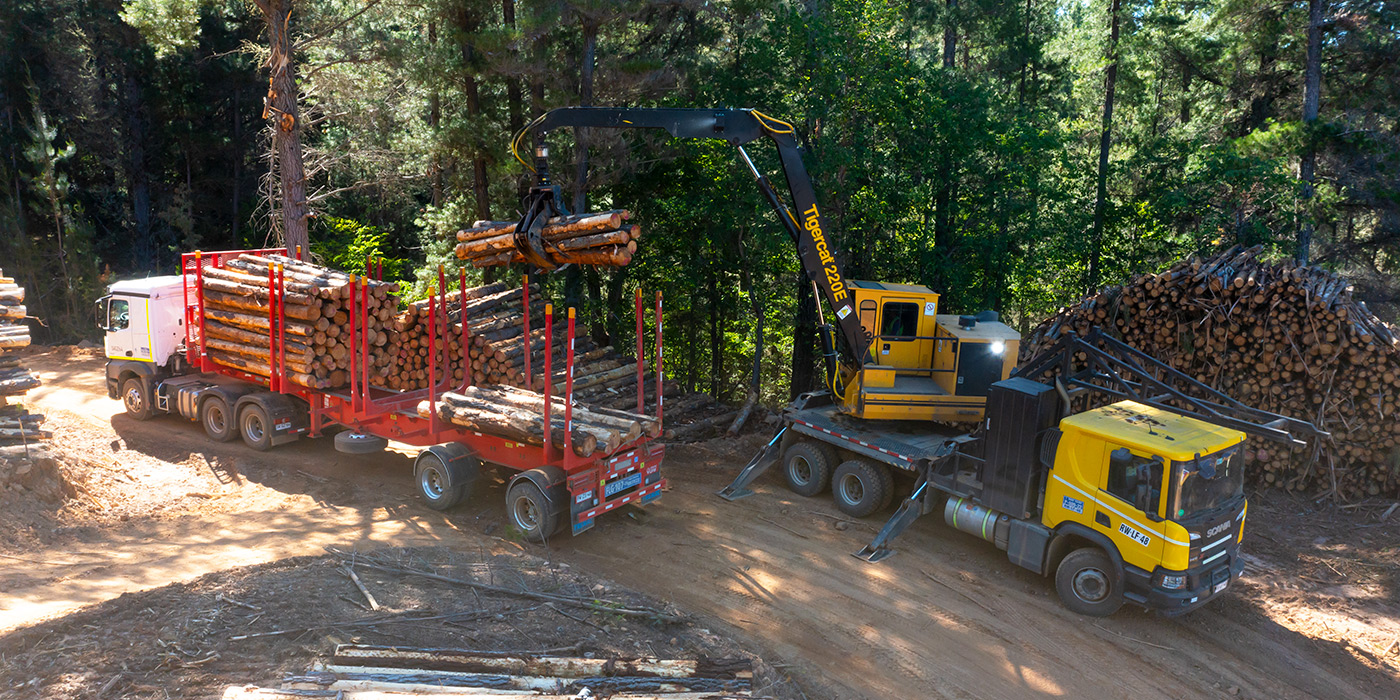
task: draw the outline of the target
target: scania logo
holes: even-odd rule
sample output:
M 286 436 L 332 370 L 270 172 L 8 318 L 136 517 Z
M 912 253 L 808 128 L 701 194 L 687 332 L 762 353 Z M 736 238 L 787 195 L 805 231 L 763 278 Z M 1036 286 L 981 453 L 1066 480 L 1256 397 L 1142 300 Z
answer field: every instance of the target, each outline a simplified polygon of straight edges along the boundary
M 1207 537 L 1213 537 L 1229 528 L 1231 523 L 1227 521 L 1219 524 L 1209 529 L 1206 534 Z

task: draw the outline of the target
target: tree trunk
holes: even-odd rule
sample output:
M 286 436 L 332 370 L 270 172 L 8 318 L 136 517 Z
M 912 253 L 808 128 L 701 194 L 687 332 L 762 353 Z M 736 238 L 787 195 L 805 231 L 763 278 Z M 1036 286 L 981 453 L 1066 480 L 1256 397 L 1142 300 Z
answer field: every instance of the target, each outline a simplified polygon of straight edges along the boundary
M 584 48 L 580 74 L 580 106 L 590 107 L 593 101 L 593 85 L 595 68 L 598 27 L 592 20 L 584 18 L 582 25 L 584 36 Z M 585 194 L 588 165 L 587 128 L 576 128 L 577 160 L 572 203 L 574 213 L 581 213 L 585 211 Z
M 1107 203 L 1107 185 L 1111 140 L 1112 114 L 1118 66 L 1119 19 L 1121 0 L 1112 0 L 1110 10 L 1110 30 L 1106 56 L 1105 95 L 1101 126 L 1095 205 L 1091 236 L 1086 285 L 1087 293 L 1091 294 L 1098 288 L 1101 272 L 1101 258 Z
M 523 127 L 524 117 L 523 98 L 520 79 L 516 77 L 507 77 L 506 81 L 507 93 L 508 115 L 512 139 Z M 513 34 L 516 28 L 515 5 L 515 0 L 502 0 L 502 14 L 504 26 Z M 517 197 L 523 199 L 527 195 L 530 184 L 527 178 L 523 176 L 517 177 Z
M 720 394 L 721 388 L 721 376 L 723 372 L 722 325 L 722 315 L 720 309 L 720 297 L 716 272 L 712 265 L 708 271 L 707 290 L 707 296 L 709 309 L 710 370 L 710 396 L 717 400 L 723 400 Z
M 1303 120 L 1305 127 L 1305 148 L 1300 165 L 1300 178 L 1303 182 L 1301 223 L 1298 234 L 1296 257 L 1301 266 L 1309 263 L 1311 242 L 1314 224 L 1309 206 L 1314 195 L 1315 181 L 1316 151 L 1311 128 L 1318 119 L 1320 102 L 1321 60 L 1321 28 L 1323 16 L 1322 0 L 1310 0 L 1307 48 L 1304 81 Z
M 952 69 L 955 65 L 957 42 L 957 36 L 952 17 L 958 6 L 957 0 L 947 0 L 947 13 L 943 38 L 943 51 L 942 64 L 945 69 Z
M 306 195 L 306 186 L 297 99 L 298 95 L 289 29 L 293 0 L 253 0 L 263 15 L 267 27 L 270 50 L 268 64 L 270 71 L 269 89 L 264 116 L 272 120 L 282 199 L 283 241 L 294 256 L 298 247 L 309 252 L 308 221 L 309 210 Z
M 435 151 L 430 166 L 431 190 L 431 203 L 434 208 L 442 205 L 443 193 L 443 168 L 438 155 Z M 439 139 L 439 129 L 441 118 L 441 96 L 439 90 L 433 89 L 429 97 L 429 113 L 428 118 L 430 130 L 435 139 Z M 437 43 L 437 27 L 436 22 L 430 21 L 427 28 L 429 45 L 435 48 Z
M 242 104 L 241 87 L 235 87 L 230 111 L 233 123 L 233 139 L 231 144 L 232 154 L 232 196 L 230 228 L 231 232 L 230 249 L 242 249 L 240 232 L 241 216 L 241 168 L 243 157 L 243 142 L 241 126 L 242 117 L 241 108 Z

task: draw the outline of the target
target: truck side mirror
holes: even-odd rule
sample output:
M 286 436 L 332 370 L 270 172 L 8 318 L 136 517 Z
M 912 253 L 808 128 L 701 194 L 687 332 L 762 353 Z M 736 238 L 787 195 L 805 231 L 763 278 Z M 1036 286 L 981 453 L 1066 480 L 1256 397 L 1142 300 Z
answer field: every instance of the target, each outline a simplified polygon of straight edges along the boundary
M 95 303 L 94 310 L 97 322 L 97 327 L 105 332 L 110 332 L 111 330 L 108 325 L 109 315 L 109 307 L 111 295 L 107 295 L 98 299 Z

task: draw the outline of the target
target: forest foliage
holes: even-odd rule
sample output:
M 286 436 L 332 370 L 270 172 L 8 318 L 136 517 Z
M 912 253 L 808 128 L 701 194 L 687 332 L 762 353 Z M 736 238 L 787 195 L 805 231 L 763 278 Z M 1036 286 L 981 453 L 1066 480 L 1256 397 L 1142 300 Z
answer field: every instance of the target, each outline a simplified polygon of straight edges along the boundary
M 1024 329 L 1093 286 L 1164 267 L 1184 255 L 1239 243 L 1265 245 L 1279 257 L 1296 256 L 1299 232 L 1311 232 L 1310 260 L 1350 275 L 1364 298 L 1393 319 L 1400 236 L 1400 6 L 1378 1 L 1101 0 L 733 0 L 10 0 L 0 19 L 0 267 L 17 272 L 46 328 L 35 335 L 55 342 L 95 336 L 89 305 L 114 278 L 176 272 L 180 250 L 258 247 L 282 241 L 284 227 L 269 87 L 269 6 L 286 10 L 312 252 L 351 269 L 368 253 L 389 257 L 388 272 L 426 288 L 435 264 L 455 265 L 444 237 L 477 219 L 515 219 L 525 179 L 506 147 L 512 134 L 539 112 L 562 105 L 752 107 L 793 122 L 850 278 L 928 284 L 951 312 L 995 309 Z M 618 271 L 573 270 L 548 276 L 551 293 L 575 303 L 596 336 L 629 346 L 634 290 L 665 295 L 669 373 L 688 387 L 737 401 L 749 390 L 758 347 L 762 398 L 775 403 L 812 383 L 816 314 L 793 248 L 732 148 L 721 142 L 669 140 L 659 133 L 597 131 L 551 136 L 553 170 L 575 208 L 629 208 L 646 231 L 635 263 Z M 1318 106 L 1315 119 L 1306 110 L 1310 28 L 1315 34 Z M 759 167 L 781 180 L 772 149 L 758 143 L 749 149 Z

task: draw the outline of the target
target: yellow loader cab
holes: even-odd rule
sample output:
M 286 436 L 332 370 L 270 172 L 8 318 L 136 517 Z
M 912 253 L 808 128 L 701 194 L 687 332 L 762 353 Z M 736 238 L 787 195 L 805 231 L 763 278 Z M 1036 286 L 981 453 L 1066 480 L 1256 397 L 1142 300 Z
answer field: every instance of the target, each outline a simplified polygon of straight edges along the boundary
M 1247 506 L 1243 490 L 1242 432 L 1131 401 L 1121 402 L 1061 419 L 1057 444 L 1044 446 L 1055 453 L 1044 487 L 1042 523 L 1056 533 L 1085 533 L 1115 564 L 1109 571 L 1078 570 L 1078 580 L 1059 582 L 1091 606 L 1114 586 L 1096 578 L 1120 573 L 1124 598 L 1167 613 L 1188 611 L 1222 592 L 1244 569 L 1237 554 Z M 1048 564 L 1054 567 L 1060 552 L 1050 551 Z
M 861 325 L 874 338 L 869 350 L 874 362 L 848 374 L 841 400 L 843 412 L 868 420 L 929 420 L 949 422 L 979 421 L 984 415 L 987 394 L 992 384 L 1009 376 L 1018 355 L 1020 334 L 984 313 L 978 317 L 939 314 L 938 294 L 924 286 L 848 280 Z

